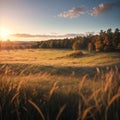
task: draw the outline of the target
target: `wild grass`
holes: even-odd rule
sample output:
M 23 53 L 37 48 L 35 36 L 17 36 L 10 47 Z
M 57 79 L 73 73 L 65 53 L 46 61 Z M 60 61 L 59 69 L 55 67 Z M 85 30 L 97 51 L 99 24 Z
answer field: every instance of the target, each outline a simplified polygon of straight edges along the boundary
M 106 65 L 115 63 L 119 63 L 120 59 L 120 53 L 115 52 L 105 53 L 91 53 L 91 54 L 86 51 L 84 51 L 82 50 L 83 55 L 82 57 L 66 57 L 64 56 L 68 56 L 72 54 L 72 56 L 74 56 L 74 55 L 72 50 L 59 50 L 53 49 L 55 50 L 47 49 L 25 49 L 23 50 L 9 50 L 11 51 L 1 50 L 0 53 L 0 63 L 3 64 L 30 64 L 39 65 L 37 64 L 44 66 L 42 65 L 49 66 L 80 66 L 91 66 Z
M 71 57 L 64 57 L 73 53 L 71 50 L 51 50 L 35 49 L 37 50 L 29 49 L 23 50 L 9 50 L 11 51 L 1 50 L 0 53 L 0 120 L 115 120 L 120 120 L 120 113 L 119 115 L 120 108 L 120 53 L 89 53 L 85 51 L 82 51 L 83 55 L 82 57 L 74 57 L 74 55 Z
M 98 67 L 96 69 L 96 74 L 92 77 L 88 74 L 76 78 L 70 74 L 70 77 L 61 75 L 59 76 L 54 74 L 54 75 L 47 73 L 31 73 L 26 75 L 22 73 L 17 74 L 9 74 L 9 67 L 6 67 L 4 73 L 0 73 L 0 120 L 119 120 L 120 116 L 119 111 L 120 113 L 120 72 L 117 66 L 116 66 L 111 69 L 107 69 L 104 71 Z M 5 68 L 2 65 L 1 68 Z

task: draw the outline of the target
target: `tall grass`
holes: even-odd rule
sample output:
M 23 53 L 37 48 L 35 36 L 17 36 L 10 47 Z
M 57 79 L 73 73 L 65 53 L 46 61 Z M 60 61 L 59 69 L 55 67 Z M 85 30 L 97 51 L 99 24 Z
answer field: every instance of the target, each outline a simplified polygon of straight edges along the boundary
M 26 76 L 21 74 L 17 75 L 17 76 L 13 74 L 9 75 L 8 72 L 9 69 L 7 67 L 5 73 L 0 74 L 0 120 L 119 120 L 120 118 L 120 73 L 117 67 L 108 70 L 106 67 L 106 72 L 96 67 L 96 75 L 90 78 L 89 75 L 85 75 L 79 78 L 60 76 L 50 75 L 46 73 L 38 74 L 30 74 Z

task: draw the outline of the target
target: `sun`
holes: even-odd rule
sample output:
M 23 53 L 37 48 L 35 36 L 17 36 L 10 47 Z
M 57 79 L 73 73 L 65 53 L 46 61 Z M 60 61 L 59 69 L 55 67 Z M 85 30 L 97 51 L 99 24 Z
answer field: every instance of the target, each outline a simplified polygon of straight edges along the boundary
M 0 28 L 0 39 L 3 39 L 1 40 L 6 41 L 9 37 L 10 33 L 11 33 L 9 29 L 5 28 Z

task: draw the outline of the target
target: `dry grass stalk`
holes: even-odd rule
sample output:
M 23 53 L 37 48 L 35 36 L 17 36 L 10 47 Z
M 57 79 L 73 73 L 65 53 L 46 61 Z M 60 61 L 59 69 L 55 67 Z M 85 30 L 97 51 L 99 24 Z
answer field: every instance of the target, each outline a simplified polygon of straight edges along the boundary
M 88 104 L 88 99 L 86 99 L 84 95 L 82 95 L 84 94 L 80 92 L 79 94 L 82 99 L 83 102 L 87 107 L 89 103 Z
M 23 80 L 21 80 L 18 85 L 16 92 L 19 92 L 23 83 Z
M 88 75 L 84 75 L 81 82 L 79 84 L 79 92 L 80 92 L 86 79 Z
M 59 120 L 60 117 L 66 107 L 66 105 L 63 105 L 60 109 L 56 117 L 56 120 Z
M 93 94 L 89 97 L 89 101 L 93 99 L 93 98 L 96 99 L 98 94 L 101 92 L 101 88 L 98 89 L 92 93 Z
M 100 73 L 100 68 L 96 67 L 96 70 L 99 75 Z
M 19 95 L 18 91 L 12 98 L 10 102 L 13 103 L 15 99 L 16 99 Z
M 93 106 L 89 106 L 91 107 L 86 108 L 83 113 L 81 120 L 86 120 L 86 118 L 88 114 L 89 112 L 90 114 L 90 111 L 95 107 Z
M 94 100 L 95 102 L 96 107 L 99 112 L 101 112 L 101 104 L 100 99 L 96 98 L 98 97 L 100 92 L 102 91 L 100 87 L 98 90 L 97 88 L 96 92 L 95 90 L 88 100 L 89 101 L 93 100 L 92 101 Z
M 48 101 L 50 99 L 54 92 L 57 88 L 57 82 L 58 84 L 57 80 L 53 85 L 53 86 L 50 91 L 48 97 Z
M 115 100 L 116 101 L 119 97 L 120 99 L 120 93 L 115 95 L 114 95 L 110 101 L 109 102 L 106 108 L 105 115 L 105 120 L 108 120 L 108 114 L 107 116 L 109 108 L 112 104 L 112 102 L 113 104 Z
M 29 99 L 28 100 L 28 101 L 38 112 L 40 116 L 41 118 L 42 116 L 42 120 L 45 120 L 45 118 L 42 111 L 41 110 L 34 102 Z
M 112 82 L 113 78 L 113 74 L 110 74 L 108 79 L 106 80 L 107 82 L 105 85 L 104 91 L 105 91 L 106 93 L 109 88 Z

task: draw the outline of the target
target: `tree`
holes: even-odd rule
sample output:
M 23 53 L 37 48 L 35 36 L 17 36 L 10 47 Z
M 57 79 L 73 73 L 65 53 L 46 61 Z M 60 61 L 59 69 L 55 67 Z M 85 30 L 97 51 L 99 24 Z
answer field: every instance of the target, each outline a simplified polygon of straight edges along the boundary
M 114 35 L 114 33 L 113 33 L 111 28 L 110 27 L 107 31 L 107 32 L 104 39 L 104 45 L 105 43 L 104 47 L 104 51 L 113 51 L 114 50 L 116 45 L 115 46 L 115 41 L 113 37 Z
M 120 43 L 120 31 L 117 27 L 114 32 L 113 39 L 113 43 L 115 48 L 117 48 L 119 43 Z
M 110 27 L 107 31 L 107 36 L 110 44 L 111 44 L 113 39 L 112 38 L 113 35 L 112 30 Z
M 72 46 L 72 49 L 75 50 L 79 50 L 80 49 L 79 44 L 79 42 L 77 41 L 75 41 Z
M 97 35 L 95 38 L 95 44 L 96 52 L 98 52 L 103 51 L 104 45 L 103 40 L 99 38 L 101 37 Z
M 90 41 L 88 44 L 88 51 L 91 52 L 93 51 L 93 45 Z

